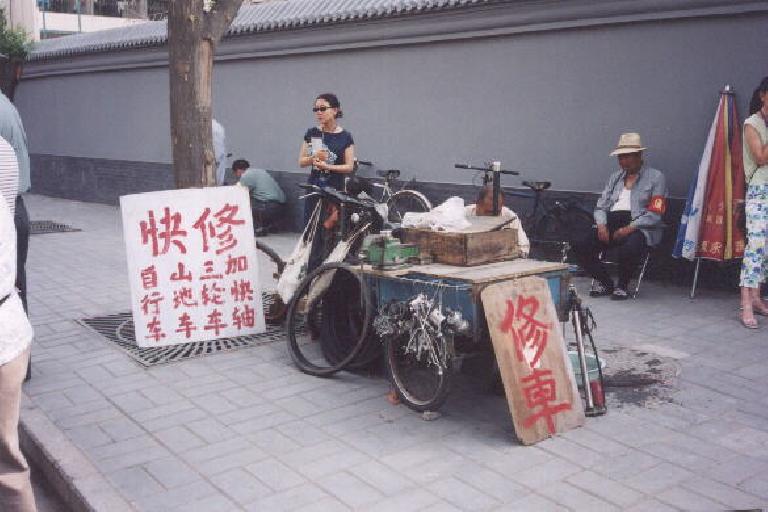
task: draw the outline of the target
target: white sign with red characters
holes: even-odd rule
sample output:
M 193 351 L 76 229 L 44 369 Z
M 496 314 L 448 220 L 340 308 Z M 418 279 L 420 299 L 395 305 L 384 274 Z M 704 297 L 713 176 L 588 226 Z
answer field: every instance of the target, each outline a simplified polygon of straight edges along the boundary
M 247 188 L 232 186 L 211 188 L 164 191 L 122 196 L 120 200 L 132 296 L 132 308 L 137 344 L 142 347 L 160 346 L 265 332 L 265 326 L 253 233 L 253 224 Z

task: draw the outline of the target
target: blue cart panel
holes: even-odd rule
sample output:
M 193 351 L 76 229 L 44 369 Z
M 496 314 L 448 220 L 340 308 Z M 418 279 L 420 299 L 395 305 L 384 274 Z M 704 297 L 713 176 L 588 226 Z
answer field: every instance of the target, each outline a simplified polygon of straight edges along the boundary
M 382 274 L 373 275 L 369 274 L 365 276 L 377 309 L 388 302 L 409 300 L 421 293 L 432 299 L 441 299 L 444 308 L 460 311 L 465 320 L 469 321 L 471 337 L 478 342 L 485 328 L 485 319 L 479 292 L 489 283 L 478 285 L 464 280 L 441 277 L 415 272 L 397 276 Z M 563 313 L 568 275 L 567 271 L 544 272 L 536 275 L 547 280 L 554 303 L 561 319 L 564 320 Z

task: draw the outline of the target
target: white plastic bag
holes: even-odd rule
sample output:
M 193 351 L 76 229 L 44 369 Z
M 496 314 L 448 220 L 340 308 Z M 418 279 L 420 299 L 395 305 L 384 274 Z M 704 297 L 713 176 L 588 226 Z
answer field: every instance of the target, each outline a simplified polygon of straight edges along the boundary
M 278 281 L 277 287 L 277 291 L 282 300 L 285 305 L 289 303 L 306 271 L 313 241 L 316 231 L 320 216 L 321 201 L 318 203 L 303 233 L 293 251 L 287 260 L 283 271 Z
M 464 200 L 459 197 L 455 196 L 449 198 L 444 202 L 438 206 L 427 212 L 409 212 L 405 213 L 402 223 L 402 227 L 425 228 L 435 231 L 459 231 L 470 226 L 470 222 L 466 218 L 464 211 Z

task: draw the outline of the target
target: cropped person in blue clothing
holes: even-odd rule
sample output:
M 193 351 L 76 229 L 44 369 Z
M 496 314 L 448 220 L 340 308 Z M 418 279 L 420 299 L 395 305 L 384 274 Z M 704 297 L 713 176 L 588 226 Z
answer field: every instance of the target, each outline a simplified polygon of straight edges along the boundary
M 312 109 L 318 125 L 306 130 L 300 151 L 299 166 L 303 168 L 311 167 L 309 183 L 320 186 L 329 186 L 343 191 L 345 176 L 353 172 L 355 157 L 354 141 L 350 132 L 339 126 L 338 121 L 343 115 L 340 103 L 336 95 L 331 93 L 324 93 L 317 96 Z M 310 271 L 321 263 L 321 250 L 315 250 L 315 247 L 321 247 L 329 238 L 324 234 L 333 228 L 338 220 L 339 212 L 336 207 L 329 207 L 322 215 L 321 219 L 323 228 L 316 234 L 309 265 Z M 308 221 L 317 203 L 318 198 L 308 198 L 305 204 L 304 221 Z
M 249 161 L 242 159 L 233 161 L 232 169 L 240 185 L 248 188 L 251 202 L 251 207 L 254 224 L 254 236 L 265 236 L 279 216 L 286 201 L 285 194 L 278 184 L 266 170 L 250 168 Z

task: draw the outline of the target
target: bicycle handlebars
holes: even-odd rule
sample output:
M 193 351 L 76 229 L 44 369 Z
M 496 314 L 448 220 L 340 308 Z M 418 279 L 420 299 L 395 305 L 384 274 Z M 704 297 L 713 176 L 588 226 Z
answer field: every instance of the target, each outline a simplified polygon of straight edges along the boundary
M 316 185 L 305 183 L 301 183 L 296 186 L 309 192 L 308 195 L 317 194 L 328 198 L 337 202 L 354 205 L 361 208 L 375 210 L 375 207 L 372 202 L 367 201 L 356 198 L 353 197 L 332 187 L 323 187 Z
M 492 165 L 488 165 L 485 167 L 479 167 L 464 163 L 464 164 L 459 163 L 455 164 L 455 168 L 459 169 L 474 170 L 486 172 L 491 172 L 503 174 L 514 175 L 519 175 L 519 171 L 506 170 L 502 169 L 496 170 L 493 169 Z

